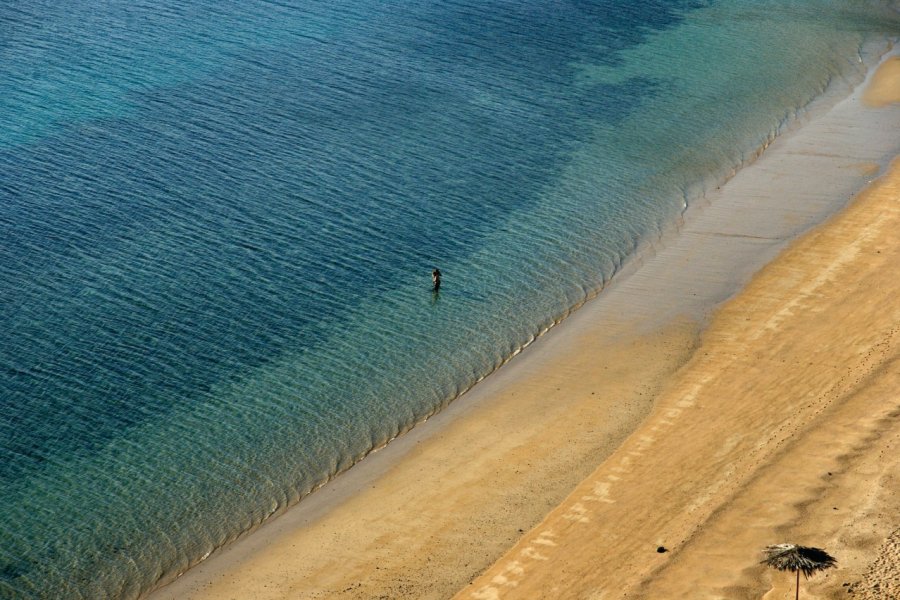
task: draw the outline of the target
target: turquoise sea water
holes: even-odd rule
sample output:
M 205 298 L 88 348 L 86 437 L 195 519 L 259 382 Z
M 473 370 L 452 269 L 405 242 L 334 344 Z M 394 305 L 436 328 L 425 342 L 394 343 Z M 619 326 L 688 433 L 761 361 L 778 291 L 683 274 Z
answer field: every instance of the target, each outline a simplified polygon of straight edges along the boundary
M 37 1 L 0 3 L 0 561 L 0 598 L 136 598 L 277 512 L 449 402 L 597 290 L 643 245 L 656 239 L 691 202 L 737 169 L 817 97 L 845 94 L 887 42 L 900 36 L 900 4 L 886 1 L 476 1 L 426 2 Z M 430 270 L 439 265 L 445 277 L 439 296 L 430 291 Z

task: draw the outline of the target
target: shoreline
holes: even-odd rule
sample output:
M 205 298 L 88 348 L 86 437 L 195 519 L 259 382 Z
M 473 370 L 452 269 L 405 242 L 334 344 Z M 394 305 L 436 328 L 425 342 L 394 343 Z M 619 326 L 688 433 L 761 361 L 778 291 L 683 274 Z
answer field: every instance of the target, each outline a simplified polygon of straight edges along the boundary
M 900 328 L 900 283 L 900 156 L 896 156 L 887 172 L 857 194 L 849 206 L 797 239 L 716 312 L 692 359 L 671 379 L 656 400 L 653 413 L 630 438 L 539 525 L 455 598 L 763 598 L 770 600 L 794 597 L 794 574 L 774 572 L 760 565 L 762 547 L 785 542 L 823 547 L 839 559 L 837 568 L 800 585 L 810 597 L 881 599 L 900 595 L 896 574 L 900 568 L 900 496 L 896 492 L 900 471 Z M 875 78 L 865 88 L 864 104 L 881 111 L 886 123 L 900 120 L 900 82 L 896 54 L 883 60 Z
M 874 119 L 867 134 L 852 119 L 868 111 L 859 104 L 862 84 L 847 99 L 777 139 L 763 155 L 706 198 L 702 207 L 689 207 L 682 225 L 654 251 L 628 265 L 601 294 L 580 308 L 443 411 L 381 449 L 274 520 L 213 555 L 170 584 L 150 594 L 152 598 L 247 597 L 281 597 L 290 594 L 306 597 L 447 597 L 496 560 L 518 538 L 535 525 L 635 430 L 651 409 L 650 401 L 691 354 L 708 310 L 728 298 L 792 239 L 846 204 L 848 196 L 879 168 L 896 147 Z M 811 174 L 819 187 L 801 192 L 803 209 L 781 206 L 779 194 L 769 191 L 769 206 L 758 201 L 774 175 Z M 823 145 L 841 146 L 845 154 L 820 152 Z M 476 522 L 460 529 L 460 515 Z M 660 287 L 671 303 L 662 307 Z M 853 139 L 834 141 L 836 131 Z M 441 539 L 429 542 L 429 531 Z
M 896 302 L 900 280 L 900 156 L 888 173 L 862 192 L 848 209 L 804 236 L 755 276 L 745 289 L 718 311 L 692 359 L 667 383 L 651 414 L 618 450 L 500 560 L 455 597 L 460 599 L 537 598 L 794 598 L 794 574 L 770 571 L 759 564 L 764 545 L 789 542 L 822 547 L 838 558 L 838 567 L 801 584 L 809 597 L 883 599 L 900 595 L 900 531 L 898 527 L 900 464 L 900 304 Z

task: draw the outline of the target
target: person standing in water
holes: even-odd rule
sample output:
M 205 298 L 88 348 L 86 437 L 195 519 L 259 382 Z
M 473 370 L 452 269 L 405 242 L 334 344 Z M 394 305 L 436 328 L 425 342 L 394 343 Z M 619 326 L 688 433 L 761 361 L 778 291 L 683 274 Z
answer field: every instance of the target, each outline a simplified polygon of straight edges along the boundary
M 436 268 L 432 271 L 433 291 L 435 292 L 439 291 L 441 284 L 441 271 Z

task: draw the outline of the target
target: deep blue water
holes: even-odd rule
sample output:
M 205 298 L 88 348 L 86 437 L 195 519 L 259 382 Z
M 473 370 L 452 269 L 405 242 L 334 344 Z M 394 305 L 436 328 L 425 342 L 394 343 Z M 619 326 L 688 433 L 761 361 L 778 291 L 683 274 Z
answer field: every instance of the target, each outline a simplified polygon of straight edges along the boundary
M 731 2 L 676 1 L 236 2 L 31 2 L 0 4 L 0 490 L 0 598 L 134 598 L 282 508 L 456 397 L 610 278 L 640 244 L 656 237 L 690 200 L 738 166 L 804 106 L 837 83 L 861 78 L 860 49 L 899 34 L 894 2 L 801 1 Z M 434 265 L 445 273 L 439 297 L 429 290 Z

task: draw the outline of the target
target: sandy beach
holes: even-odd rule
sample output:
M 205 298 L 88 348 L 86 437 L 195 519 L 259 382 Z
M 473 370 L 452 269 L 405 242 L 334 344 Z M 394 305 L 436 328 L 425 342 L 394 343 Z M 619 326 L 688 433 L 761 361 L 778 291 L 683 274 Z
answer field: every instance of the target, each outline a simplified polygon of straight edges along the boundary
M 340 598 L 793 598 L 793 577 L 760 566 L 762 546 L 786 541 L 823 547 L 838 559 L 838 568 L 801 584 L 807 598 L 900 598 L 900 300 L 900 163 L 888 169 L 886 160 L 899 152 L 898 57 L 888 57 L 877 74 L 836 105 L 816 110 L 687 214 L 678 229 L 620 273 L 607 289 L 438 415 L 376 453 L 281 516 L 218 553 L 151 595 L 153 599 Z
M 788 541 L 825 547 L 839 557 L 840 568 L 808 584 L 817 597 L 836 597 L 851 588 L 864 598 L 895 598 L 900 594 L 897 516 L 900 512 L 900 447 L 900 305 L 896 302 L 900 269 L 900 170 L 895 166 L 891 174 L 862 195 L 846 213 L 801 241 L 756 277 L 750 286 L 718 313 L 694 358 L 659 395 L 654 412 L 635 434 L 560 506 L 461 597 L 484 598 L 507 597 L 681 597 L 780 598 L 792 595 L 793 578 L 768 572 L 758 565 L 758 552 L 765 544 Z
M 691 361 L 675 375 L 655 401 L 653 413 L 632 436 L 536 528 L 458 597 L 463 598 L 793 598 L 793 576 L 769 571 L 759 564 L 763 546 L 786 542 L 823 547 L 838 558 L 838 568 L 803 585 L 809 598 L 900 598 L 900 487 L 900 302 L 900 161 L 888 173 L 859 195 L 848 209 L 800 240 L 754 277 L 750 284 L 716 314 Z M 893 58 L 869 89 L 864 101 L 876 107 L 900 100 Z

